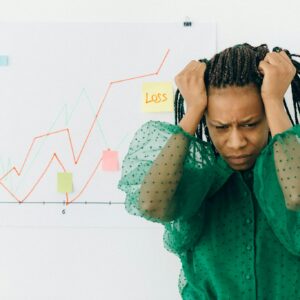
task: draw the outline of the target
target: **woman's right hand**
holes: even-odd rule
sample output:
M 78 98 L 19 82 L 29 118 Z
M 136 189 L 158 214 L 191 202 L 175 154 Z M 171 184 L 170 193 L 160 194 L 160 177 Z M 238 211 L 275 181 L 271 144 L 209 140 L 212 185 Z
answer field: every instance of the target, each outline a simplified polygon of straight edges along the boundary
M 207 94 L 204 79 L 204 74 L 206 67 L 205 63 L 194 60 L 192 60 L 182 71 L 175 76 L 175 82 L 178 88 L 186 103 L 187 110 L 198 110 L 202 112 L 206 111 L 207 103 Z

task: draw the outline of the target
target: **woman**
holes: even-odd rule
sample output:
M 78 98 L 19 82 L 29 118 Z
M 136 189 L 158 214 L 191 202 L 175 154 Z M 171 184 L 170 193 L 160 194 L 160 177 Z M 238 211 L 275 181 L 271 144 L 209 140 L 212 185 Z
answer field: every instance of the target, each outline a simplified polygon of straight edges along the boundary
M 300 65 L 287 50 L 276 47 L 270 53 L 266 44 L 255 47 L 245 43 L 224 50 L 209 60 L 192 61 L 174 78 L 178 88 L 175 99 L 175 125 L 158 121 L 148 121 L 137 131 L 122 165 L 122 176 L 117 186 L 127 194 L 125 208 L 130 213 L 164 225 L 164 247 L 179 256 L 182 266 L 179 281 L 179 290 L 183 300 L 214 299 L 300 299 L 300 129 L 298 117 L 300 110 Z M 288 110 L 284 97 L 290 83 L 292 87 L 295 123 Z M 188 111 L 184 112 L 183 101 Z M 202 139 L 204 129 L 206 141 Z

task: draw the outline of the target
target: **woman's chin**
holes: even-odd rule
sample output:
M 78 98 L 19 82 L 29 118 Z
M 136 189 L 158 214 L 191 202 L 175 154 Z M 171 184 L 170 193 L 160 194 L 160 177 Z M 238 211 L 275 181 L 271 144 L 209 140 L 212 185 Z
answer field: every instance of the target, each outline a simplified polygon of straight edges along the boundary
M 227 161 L 228 165 L 233 169 L 237 171 L 242 171 L 250 169 L 253 165 L 255 161 L 252 160 L 248 160 L 242 163 L 235 163 L 231 161 Z

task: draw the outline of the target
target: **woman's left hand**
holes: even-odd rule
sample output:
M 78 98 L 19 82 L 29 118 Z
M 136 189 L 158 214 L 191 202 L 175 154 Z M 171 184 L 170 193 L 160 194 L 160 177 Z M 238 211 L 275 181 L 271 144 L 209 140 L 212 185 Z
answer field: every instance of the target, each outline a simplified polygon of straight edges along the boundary
M 267 53 L 264 59 L 259 62 L 258 70 L 264 75 L 261 90 L 261 94 L 264 105 L 270 102 L 273 103 L 279 101 L 283 103 L 283 99 L 286 92 L 291 82 L 296 74 L 296 69 L 288 56 L 284 51 L 278 52 L 271 52 Z

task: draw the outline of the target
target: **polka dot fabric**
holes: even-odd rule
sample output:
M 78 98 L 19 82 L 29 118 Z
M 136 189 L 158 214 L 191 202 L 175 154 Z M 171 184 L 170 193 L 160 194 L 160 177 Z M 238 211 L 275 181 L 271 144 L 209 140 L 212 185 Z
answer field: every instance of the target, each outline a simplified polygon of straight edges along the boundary
M 264 300 L 285 299 L 300 299 L 300 213 L 299 204 L 300 144 L 300 126 L 297 125 L 273 137 L 262 151 L 255 164 L 251 169 L 241 172 L 231 169 L 221 156 L 215 157 L 209 144 L 184 131 L 180 126 L 158 121 L 148 121 L 136 132 L 122 165 L 122 173 L 118 187 L 126 193 L 125 208 L 131 214 L 142 217 L 149 221 L 161 223 L 165 229 L 163 239 L 165 248 L 178 256 L 182 264 L 178 282 L 178 288 L 183 300 L 221 299 L 260 299 Z

